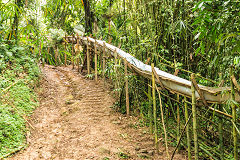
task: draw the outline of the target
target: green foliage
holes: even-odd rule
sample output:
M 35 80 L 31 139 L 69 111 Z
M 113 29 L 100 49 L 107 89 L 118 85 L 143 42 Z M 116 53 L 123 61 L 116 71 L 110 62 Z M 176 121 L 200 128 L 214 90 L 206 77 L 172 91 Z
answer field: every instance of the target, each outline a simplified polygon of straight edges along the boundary
M 81 2 L 82 1 L 69 0 L 71 1 L 59 0 L 48 0 L 46 4 L 42 6 L 42 11 L 44 12 L 45 18 L 45 22 L 48 26 L 46 27 L 51 28 L 61 28 L 65 30 L 66 32 L 71 33 L 72 33 L 74 28 L 79 22 L 83 20 L 81 16 L 83 14 L 82 10 L 83 6 Z
M 225 76 L 229 75 L 225 70 L 229 68 L 230 65 L 234 64 L 239 66 L 239 61 L 238 63 L 237 59 L 240 49 L 240 31 L 239 26 L 240 22 L 239 18 L 240 12 L 240 3 L 228 1 L 229 0 L 219 1 L 203 1 L 196 3 L 193 9 L 194 15 L 194 21 L 191 25 L 194 27 L 193 34 L 196 36 L 194 37 L 196 49 L 195 54 L 202 54 L 210 62 L 207 69 L 212 78 L 217 77 L 216 73 L 223 72 Z M 207 65 L 203 64 L 199 66 L 199 70 L 202 65 Z
M 119 158 L 124 159 L 129 159 L 130 157 L 127 153 L 121 152 L 119 152 L 118 155 Z
M 27 131 L 25 118 L 31 115 L 32 111 L 38 106 L 36 94 L 35 96 L 33 89 L 38 81 L 40 72 L 38 67 L 33 57 L 31 57 L 29 53 L 26 52 L 26 48 L 20 47 L 16 45 L 14 46 L 9 46 L 1 42 L 2 49 L 1 47 L 0 62 L 5 65 L 1 65 L 0 88 L 0 144 L 0 159 L 20 148 L 26 146 L 26 138 L 25 136 Z M 11 54 L 7 53 L 10 52 Z

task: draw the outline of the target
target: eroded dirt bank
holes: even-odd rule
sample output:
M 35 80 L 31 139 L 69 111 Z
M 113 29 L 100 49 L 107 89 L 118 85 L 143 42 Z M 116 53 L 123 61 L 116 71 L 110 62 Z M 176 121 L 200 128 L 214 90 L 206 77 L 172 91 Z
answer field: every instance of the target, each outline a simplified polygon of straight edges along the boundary
M 104 87 L 101 81 L 96 84 L 94 80 L 89 80 L 71 69 L 71 67 L 60 67 L 46 66 L 43 68 L 44 80 L 40 94 L 40 107 L 36 109 L 32 117 L 31 122 L 35 129 L 31 129 L 31 134 L 27 136 L 29 147 L 9 159 L 24 160 L 52 159 L 71 160 L 75 159 L 84 160 L 90 159 L 97 160 L 106 160 L 110 159 L 114 160 L 123 158 L 134 159 L 142 159 L 147 158 L 160 160 L 161 159 L 167 159 L 163 143 L 160 147 L 160 154 L 156 155 L 153 146 L 153 141 L 151 137 L 148 133 L 148 129 L 144 127 L 139 127 L 138 121 L 133 117 L 128 119 L 110 108 L 113 104 L 114 100 L 109 93 Z M 186 159 L 185 156 L 177 154 L 174 159 Z

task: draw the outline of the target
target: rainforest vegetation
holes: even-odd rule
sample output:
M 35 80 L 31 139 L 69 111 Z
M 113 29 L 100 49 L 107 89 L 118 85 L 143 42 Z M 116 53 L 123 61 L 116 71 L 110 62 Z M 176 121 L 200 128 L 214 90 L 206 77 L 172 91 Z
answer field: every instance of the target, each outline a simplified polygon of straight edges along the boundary
M 65 36 L 86 36 L 101 39 L 120 48 L 146 64 L 152 63 L 161 70 L 189 80 L 192 72 L 196 74 L 196 83 L 211 87 L 230 86 L 232 82 L 230 77 L 234 75 L 236 79 L 240 80 L 240 2 L 229 0 L 97 0 L 0 0 L 0 159 L 9 156 L 15 151 L 26 147 L 26 130 L 31 129 L 27 127 L 29 117 L 38 104 L 36 89 L 40 87 L 41 74 L 39 66 L 47 64 L 56 66 L 64 64 L 65 54 L 67 65 L 79 58 L 82 66 L 82 72 L 86 66 L 86 47 L 78 54 L 72 55 L 73 44 L 66 42 Z M 222 104 L 208 104 L 211 109 L 207 107 L 197 107 L 198 139 L 199 159 L 240 159 L 240 114 L 239 105 L 233 98 Z M 191 119 L 186 127 L 186 114 L 191 114 L 191 104 L 185 102 L 192 100 L 172 92 L 163 90 L 161 99 L 156 95 L 156 106 L 163 105 L 163 112 L 161 117 L 161 109 L 157 107 L 157 133 L 159 137 L 164 137 L 164 132 L 166 128 L 168 137 L 168 145 L 176 147 L 180 137 L 179 145 L 177 150 L 185 150 L 190 160 L 196 153 L 193 138 L 193 123 Z M 151 118 L 152 94 L 149 80 L 135 74 L 128 74 L 128 84 L 131 114 L 139 117 L 143 124 L 151 128 L 153 119 Z M 120 112 L 126 114 L 124 68 L 120 61 L 118 72 L 112 72 L 115 66 L 114 61 L 108 60 L 104 71 L 98 67 L 98 74 L 105 72 L 109 83 L 114 84 L 112 89 L 115 93 L 117 101 L 114 108 Z M 232 119 L 224 116 L 234 114 L 233 107 L 236 111 L 236 118 Z M 165 129 L 162 125 L 162 116 L 165 121 Z M 93 74 L 89 74 L 88 78 L 94 78 Z M 214 109 L 215 109 L 222 113 L 215 113 Z M 186 129 L 181 138 L 181 132 Z M 93 67 L 95 62 L 91 62 Z M 186 134 L 187 130 L 190 135 Z

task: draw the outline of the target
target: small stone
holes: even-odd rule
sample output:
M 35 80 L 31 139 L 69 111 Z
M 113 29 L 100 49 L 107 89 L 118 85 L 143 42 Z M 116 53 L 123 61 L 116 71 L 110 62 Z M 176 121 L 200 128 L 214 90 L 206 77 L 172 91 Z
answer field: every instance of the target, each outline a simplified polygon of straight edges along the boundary
M 110 154 L 110 150 L 104 148 L 100 148 L 99 151 L 101 154 Z
M 68 111 L 66 107 L 62 107 L 60 111 L 61 116 L 69 114 L 68 113 Z
M 114 121 L 111 123 L 116 124 L 121 124 L 121 121 Z
M 146 149 L 142 149 L 138 151 L 141 153 L 145 153 L 148 154 L 148 151 Z
M 142 159 L 146 159 L 150 158 L 150 156 L 146 154 L 142 153 L 143 154 L 138 154 L 138 158 L 139 157 Z
M 140 149 L 140 147 L 138 146 L 134 149 L 137 151 L 141 150 Z
M 149 155 L 153 156 L 154 155 L 154 151 L 153 150 L 149 150 L 151 151 L 148 151 Z

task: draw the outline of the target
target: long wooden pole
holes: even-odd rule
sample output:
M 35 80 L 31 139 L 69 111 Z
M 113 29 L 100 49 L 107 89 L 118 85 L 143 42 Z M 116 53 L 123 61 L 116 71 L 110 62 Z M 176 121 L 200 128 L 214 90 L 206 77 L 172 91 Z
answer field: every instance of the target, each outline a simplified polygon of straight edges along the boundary
M 125 68 L 124 66 L 125 70 L 125 85 L 126 99 L 126 110 L 128 118 L 130 114 L 129 111 L 130 113 L 129 108 L 129 98 L 128 85 L 128 81 L 127 66 L 127 62 L 125 58 L 124 60 L 124 64 Z
M 155 84 L 156 86 L 155 82 L 155 78 L 153 70 L 154 70 L 154 65 L 153 63 L 151 64 L 152 70 L 152 90 L 153 106 L 153 110 L 154 126 L 154 133 L 155 145 L 157 152 L 159 152 L 158 143 L 157 128 L 157 115 L 156 111 L 157 113 L 156 106 L 156 100 L 155 91 L 156 87 Z
M 58 59 L 58 64 L 61 65 L 62 64 L 61 57 L 59 53 L 59 49 L 57 45 L 57 47 Z
M 219 123 L 218 127 L 219 133 L 219 143 L 220 157 L 221 160 L 224 160 L 224 151 L 223 136 L 223 119 L 221 118 L 219 118 Z M 219 106 L 219 110 L 222 111 L 223 111 L 223 108 L 222 104 L 217 105 Z M 220 75 L 220 80 L 219 82 L 221 85 L 222 81 L 222 73 L 218 74 Z
M 114 62 L 115 62 L 114 66 L 114 70 L 115 74 L 114 73 L 115 83 L 114 82 L 115 89 L 117 89 L 117 76 L 118 78 L 117 71 L 117 62 L 118 62 L 117 58 L 118 58 L 117 54 L 117 50 L 115 48 L 114 53 Z
M 167 158 L 170 159 L 168 147 L 168 143 L 167 138 L 168 140 L 167 135 L 167 133 L 164 121 L 163 107 L 162 104 L 161 95 L 158 89 L 157 88 L 159 98 L 160 104 L 161 118 L 164 131 L 165 139 L 165 145 L 167 154 Z
M 175 154 L 178 147 L 179 147 L 182 137 L 187 125 L 188 125 L 188 124 L 191 118 L 192 114 L 193 113 L 191 113 L 188 119 L 185 124 L 183 129 L 180 135 L 180 137 L 177 143 L 177 146 L 176 146 L 174 151 L 171 157 L 171 160 L 173 160 Z
M 152 96 L 151 91 L 151 87 L 149 85 L 151 85 L 151 81 L 149 79 L 148 91 L 149 99 L 148 115 L 149 119 L 149 124 L 150 134 L 153 134 L 153 116 L 152 109 L 153 111 L 152 106 L 152 98 L 151 94 Z
M 47 53 L 48 51 L 47 60 L 47 64 L 49 64 L 49 57 L 48 59 L 50 52 L 50 47 L 48 47 Z
M 188 123 L 186 127 L 187 141 L 187 145 L 188 149 L 187 147 L 188 153 L 188 160 L 192 160 L 191 149 L 191 142 L 189 129 L 189 125 Z M 187 101 L 186 97 L 184 97 L 184 101 L 185 113 L 185 122 L 189 121 L 188 120 L 189 114 L 188 113 L 188 109 L 187 102 L 185 101 Z
M 180 107 L 178 103 L 177 105 L 177 141 L 179 141 L 180 137 Z M 179 103 L 179 94 L 177 94 L 177 100 Z M 179 146 L 177 149 L 177 152 L 179 152 Z
M 58 49 L 56 45 L 55 52 L 55 66 L 59 65 L 58 64 L 58 59 L 57 61 L 58 57 Z
M 39 58 L 40 60 L 41 52 L 41 41 L 40 39 L 39 48 Z
M 95 81 L 97 82 L 98 81 L 97 72 L 97 42 L 95 39 L 94 49 L 95 55 L 95 59 L 94 57 L 95 61 Z
M 72 69 L 74 69 L 74 44 L 73 46 L 74 42 L 73 44 L 74 39 L 73 41 L 74 37 L 74 35 L 72 33 Z
M 104 81 L 104 86 L 105 84 L 105 69 L 106 61 L 105 57 L 106 59 L 105 55 L 105 51 L 106 45 L 104 41 L 103 46 L 103 61 L 102 70 L 103 68 L 102 74 Z
M 67 64 L 66 65 L 67 57 L 67 53 L 66 55 L 67 47 L 67 37 L 66 39 L 67 36 L 65 34 L 65 41 L 64 46 L 65 50 L 64 57 L 64 62 L 65 68 Z
M 89 47 L 89 41 L 90 43 L 88 36 L 87 38 L 87 73 L 90 74 L 90 60 Z
M 194 140 L 194 144 L 195 160 L 198 160 L 199 159 L 198 144 L 197 126 L 197 115 L 196 111 L 197 113 L 196 108 L 196 99 L 195 90 L 196 92 L 193 82 L 191 82 L 192 99 L 192 106 L 193 122 L 193 130 Z M 195 74 L 191 74 L 191 79 L 194 79 L 195 78 Z
M 79 47 L 79 36 L 78 33 L 76 37 L 77 43 L 77 49 L 76 47 L 77 55 L 77 71 L 80 72 L 80 68 L 79 59 L 80 54 L 79 56 L 80 52 Z
M 233 124 L 233 137 L 234 153 L 234 160 L 238 160 L 238 155 L 237 140 L 237 132 L 235 127 L 234 126 Z M 236 125 L 236 106 L 232 101 L 232 120 Z M 231 98 L 233 102 L 235 100 L 235 96 L 234 85 L 232 80 L 230 77 L 231 81 Z M 233 74 L 233 68 L 231 65 L 230 72 L 230 76 L 234 75 Z

